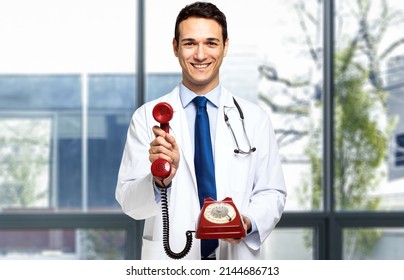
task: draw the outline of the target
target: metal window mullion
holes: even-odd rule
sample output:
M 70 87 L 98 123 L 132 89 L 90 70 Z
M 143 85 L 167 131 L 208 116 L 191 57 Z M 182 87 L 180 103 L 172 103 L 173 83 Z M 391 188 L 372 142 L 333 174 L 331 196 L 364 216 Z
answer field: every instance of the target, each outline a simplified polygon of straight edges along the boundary
M 323 196 L 324 210 L 328 217 L 325 224 L 326 228 L 324 232 L 325 234 L 325 242 L 323 243 L 326 247 L 321 251 L 325 254 L 320 258 L 325 259 L 342 259 L 342 245 L 343 241 L 342 234 L 342 228 L 335 217 L 334 174 L 334 85 L 334 36 L 335 32 L 334 27 L 334 0 L 324 0 L 324 5 L 323 22 L 324 26 L 323 65 L 323 182 Z
M 84 213 L 88 210 L 88 150 L 88 73 L 82 73 L 81 78 L 81 83 L 82 105 L 82 139 L 81 143 L 82 149 L 82 154 L 81 158 L 82 160 L 81 164 L 82 176 L 82 191 L 81 208 Z
M 333 193 L 334 166 L 333 162 L 334 156 L 334 104 L 333 100 L 334 92 L 334 6 L 334 0 L 324 0 L 324 7 L 323 21 L 324 27 L 324 43 L 323 47 L 324 51 L 323 60 L 323 183 L 323 195 L 324 211 L 331 213 L 335 211 L 334 192 Z
M 136 91 L 135 93 L 136 107 L 140 107 L 144 103 L 146 99 L 145 86 L 145 31 L 144 33 L 145 27 L 145 5 L 144 0 L 137 0 L 137 41 L 136 45 L 137 49 L 136 54 L 137 52 L 136 79 Z

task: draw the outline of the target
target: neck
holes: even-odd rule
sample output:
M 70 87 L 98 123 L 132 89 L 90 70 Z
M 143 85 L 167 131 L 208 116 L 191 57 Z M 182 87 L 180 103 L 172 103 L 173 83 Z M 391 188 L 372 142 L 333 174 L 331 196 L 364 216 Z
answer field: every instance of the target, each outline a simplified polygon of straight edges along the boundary
M 218 83 L 211 85 L 195 85 L 195 84 L 191 86 L 186 83 L 185 84 L 183 80 L 182 82 L 184 85 L 186 87 L 193 92 L 198 95 L 204 95 L 210 92 L 214 89 L 220 84 Z

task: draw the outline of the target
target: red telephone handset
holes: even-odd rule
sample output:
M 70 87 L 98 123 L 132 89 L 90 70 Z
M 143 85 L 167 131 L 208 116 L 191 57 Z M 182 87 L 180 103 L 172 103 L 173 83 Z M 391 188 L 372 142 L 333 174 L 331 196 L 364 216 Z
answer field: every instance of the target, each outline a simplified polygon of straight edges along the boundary
M 165 102 L 161 102 L 156 104 L 152 112 L 153 116 L 156 121 L 160 123 L 160 127 L 167 133 L 169 133 L 169 122 L 173 116 L 173 108 L 169 103 Z M 171 173 L 171 165 L 166 159 L 159 158 L 152 163 L 151 168 L 152 175 L 158 178 L 163 179 L 167 178 Z
M 163 246 L 164 250 L 168 256 L 174 259 L 180 259 L 186 256 L 189 252 L 192 246 L 192 235 L 193 231 L 188 231 L 185 233 L 186 237 L 186 244 L 184 248 L 181 252 L 173 252 L 170 247 L 169 240 L 169 213 L 168 209 L 167 188 L 163 187 L 161 190 L 161 203 L 162 211 L 163 233 Z M 169 122 L 173 116 L 173 109 L 169 103 L 162 102 L 155 105 L 152 112 L 153 116 L 156 121 L 160 123 L 160 127 L 167 133 L 169 133 Z M 162 181 L 166 178 L 171 174 L 171 165 L 166 159 L 159 158 L 152 163 L 151 167 L 151 171 L 153 175 Z

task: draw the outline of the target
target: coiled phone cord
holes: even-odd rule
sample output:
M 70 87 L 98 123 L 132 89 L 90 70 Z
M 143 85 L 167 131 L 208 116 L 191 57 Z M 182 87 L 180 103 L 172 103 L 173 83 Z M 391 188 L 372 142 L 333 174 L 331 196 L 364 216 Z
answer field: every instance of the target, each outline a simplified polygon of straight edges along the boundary
M 196 231 L 186 231 L 186 243 L 185 247 L 181 252 L 177 253 L 173 252 L 170 247 L 169 242 L 169 216 L 168 207 L 167 192 L 167 188 L 162 181 L 164 187 L 162 188 L 161 189 L 161 200 L 162 212 L 163 234 L 163 248 L 167 255 L 173 259 L 181 259 L 186 256 L 189 252 L 192 246 L 192 240 L 193 242 L 192 233 Z

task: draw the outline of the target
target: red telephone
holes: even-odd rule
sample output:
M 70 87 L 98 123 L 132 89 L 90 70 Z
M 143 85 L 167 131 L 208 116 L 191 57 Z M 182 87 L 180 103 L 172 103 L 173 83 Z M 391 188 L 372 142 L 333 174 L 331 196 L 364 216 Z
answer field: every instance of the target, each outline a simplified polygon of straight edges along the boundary
M 246 236 L 241 217 L 236 207 L 231 198 L 227 198 L 219 202 L 207 197 L 198 219 L 196 234 L 195 238 L 202 239 L 210 239 L 241 238 Z M 161 199 L 163 227 L 163 246 L 165 251 L 168 256 L 174 259 L 180 259 L 186 256 L 190 250 L 192 245 L 192 233 L 195 231 L 186 231 L 186 244 L 184 249 L 178 253 L 173 252 L 170 248 L 169 241 L 169 217 L 167 197 L 167 188 L 161 188 Z M 156 105 L 153 109 L 153 116 L 156 121 L 160 123 L 160 127 L 167 133 L 169 133 L 169 122 L 172 118 L 173 114 L 173 109 L 169 103 L 161 102 Z M 162 181 L 171 174 L 171 163 L 161 158 L 154 161 L 151 166 L 151 171 L 153 175 Z
M 236 207 L 231 198 L 227 197 L 221 201 L 216 201 L 211 198 L 207 198 L 204 200 L 204 204 L 198 219 L 197 227 L 195 237 L 199 239 L 212 239 L 241 238 L 246 236 L 246 232 L 243 226 L 241 217 Z

